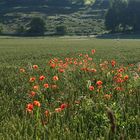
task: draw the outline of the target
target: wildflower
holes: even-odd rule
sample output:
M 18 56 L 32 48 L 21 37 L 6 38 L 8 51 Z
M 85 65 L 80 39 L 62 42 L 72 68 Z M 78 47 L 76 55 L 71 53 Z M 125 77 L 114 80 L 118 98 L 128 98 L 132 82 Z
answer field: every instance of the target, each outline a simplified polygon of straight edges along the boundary
M 96 72 L 97 70 L 93 68 L 94 69 L 90 69 L 90 72 Z
M 77 61 L 74 61 L 74 65 L 77 65 L 78 64 Z
M 42 81 L 45 79 L 45 75 L 44 77 L 43 75 L 39 77 L 39 80 Z
M 44 88 L 49 88 L 49 84 L 45 83 L 47 84 L 44 84 Z
M 34 82 L 36 78 L 35 77 L 31 77 L 29 81 L 32 82 Z
M 39 101 L 34 101 L 33 104 L 38 107 L 42 106 L 41 105 Z
M 38 87 L 40 86 L 37 85 L 33 86 L 34 91 L 35 90 L 38 90 L 40 88 Z
M 99 86 L 103 84 L 103 82 L 102 81 L 98 81 L 95 83 Z
M 38 69 L 38 65 L 33 65 L 34 70 L 35 69 Z
M 55 63 L 51 63 L 50 66 L 51 68 L 55 68 L 56 66 L 56 64 Z
M 89 90 L 92 91 L 94 90 L 94 86 L 89 86 Z
M 30 112 L 33 110 L 33 104 L 29 103 L 29 105 L 28 103 L 26 109 L 29 113 Z
M 112 67 L 114 67 L 116 63 L 115 59 L 114 61 L 113 59 L 111 62 Z
M 61 112 L 63 110 L 60 108 L 56 108 L 55 111 L 57 113 Z
M 65 70 L 61 68 L 60 68 L 57 70 L 61 73 L 65 72 Z
M 30 93 L 31 98 L 32 96 L 33 98 L 36 94 L 36 92 L 32 91 Z
M 94 48 L 92 51 L 91 49 L 91 53 L 94 54 L 96 52 Z
M 125 81 L 121 78 L 117 78 L 116 81 L 118 83 L 123 83 Z
M 20 71 L 22 73 L 26 72 L 25 71 L 25 69 L 21 68 Z
M 55 61 L 53 62 L 58 62 L 58 59 L 56 58 L 52 59 Z
M 119 73 L 124 72 L 124 68 L 120 68 L 118 71 Z
M 53 80 L 56 81 L 58 81 L 59 77 L 58 79 L 58 76 L 53 76 Z
M 45 113 L 46 118 L 48 115 L 49 117 L 49 113 L 50 114 L 48 110 L 46 110 Z
M 68 107 L 68 105 L 64 103 L 63 105 L 62 103 L 60 107 L 61 109 L 62 110 Z
M 124 78 L 124 80 L 128 80 L 129 76 L 127 75 L 125 75 Z
M 90 57 L 87 59 L 90 61 L 92 61 L 92 58 Z
M 123 75 L 119 73 L 120 74 L 116 74 L 118 75 L 116 76 L 121 78 L 122 76 Z

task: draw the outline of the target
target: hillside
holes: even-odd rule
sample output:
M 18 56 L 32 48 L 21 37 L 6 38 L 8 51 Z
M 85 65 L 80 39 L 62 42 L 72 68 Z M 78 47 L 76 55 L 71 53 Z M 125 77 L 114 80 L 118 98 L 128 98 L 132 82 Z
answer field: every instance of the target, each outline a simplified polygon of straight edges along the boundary
M 47 34 L 55 32 L 55 27 L 59 25 L 64 25 L 66 26 L 68 30 L 68 34 L 71 35 L 75 34 L 78 35 L 84 35 L 95 34 L 100 33 L 104 31 L 104 17 L 106 10 L 108 7 L 108 1 L 104 0 L 98 2 L 98 1 L 91 6 L 71 5 L 62 5 L 64 6 L 58 5 L 47 5 L 49 4 L 45 0 L 39 1 L 41 0 L 34 0 L 26 1 L 28 0 L 23 0 L 17 1 L 19 0 L 14 0 L 14 2 L 11 0 L 4 1 L 4 0 L 0 2 L 0 22 L 2 25 L 4 29 L 3 30 L 4 33 L 15 33 L 18 27 L 23 25 L 26 29 L 31 18 L 36 16 L 41 17 L 46 20 L 47 30 Z

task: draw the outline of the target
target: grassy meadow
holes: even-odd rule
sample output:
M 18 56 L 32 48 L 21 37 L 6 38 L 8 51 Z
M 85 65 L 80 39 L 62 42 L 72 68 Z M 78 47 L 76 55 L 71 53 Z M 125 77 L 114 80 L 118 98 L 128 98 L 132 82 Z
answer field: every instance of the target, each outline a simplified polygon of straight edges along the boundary
M 140 139 L 139 133 L 140 131 L 140 116 L 140 77 L 139 79 L 140 69 L 137 65 L 140 60 L 140 39 L 101 39 L 78 37 L 55 38 L 53 37 L 36 38 L 0 37 L 0 121 L 0 139 L 5 140 L 87 140 L 136 140 Z

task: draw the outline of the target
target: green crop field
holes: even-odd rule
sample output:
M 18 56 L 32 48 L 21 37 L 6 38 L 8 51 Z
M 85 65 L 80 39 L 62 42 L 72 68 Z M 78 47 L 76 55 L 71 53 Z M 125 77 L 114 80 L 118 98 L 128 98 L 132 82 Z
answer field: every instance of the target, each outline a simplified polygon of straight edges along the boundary
M 140 61 L 140 39 L 99 39 L 83 37 L 67 37 L 63 38 L 45 37 L 32 38 L 14 37 L 0 37 L 0 121 L 0 139 L 3 140 L 83 140 L 117 140 L 121 139 L 132 140 L 136 140 L 140 139 L 139 133 L 140 113 L 140 66 L 138 66 Z

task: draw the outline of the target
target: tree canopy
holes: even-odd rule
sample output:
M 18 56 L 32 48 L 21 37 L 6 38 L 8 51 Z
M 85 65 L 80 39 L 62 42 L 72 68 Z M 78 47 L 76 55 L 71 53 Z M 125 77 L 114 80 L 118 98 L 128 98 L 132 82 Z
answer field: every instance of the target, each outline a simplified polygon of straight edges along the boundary
M 125 31 L 127 30 L 140 31 L 140 1 L 136 0 L 112 0 L 111 3 L 111 5 L 107 12 L 105 19 L 105 24 L 107 29 L 113 31 L 111 32 Z
M 34 17 L 36 18 L 33 18 L 29 24 L 29 31 L 28 29 L 27 34 L 32 35 L 44 35 L 46 28 L 46 26 L 45 28 L 46 24 L 44 20 L 38 17 Z

